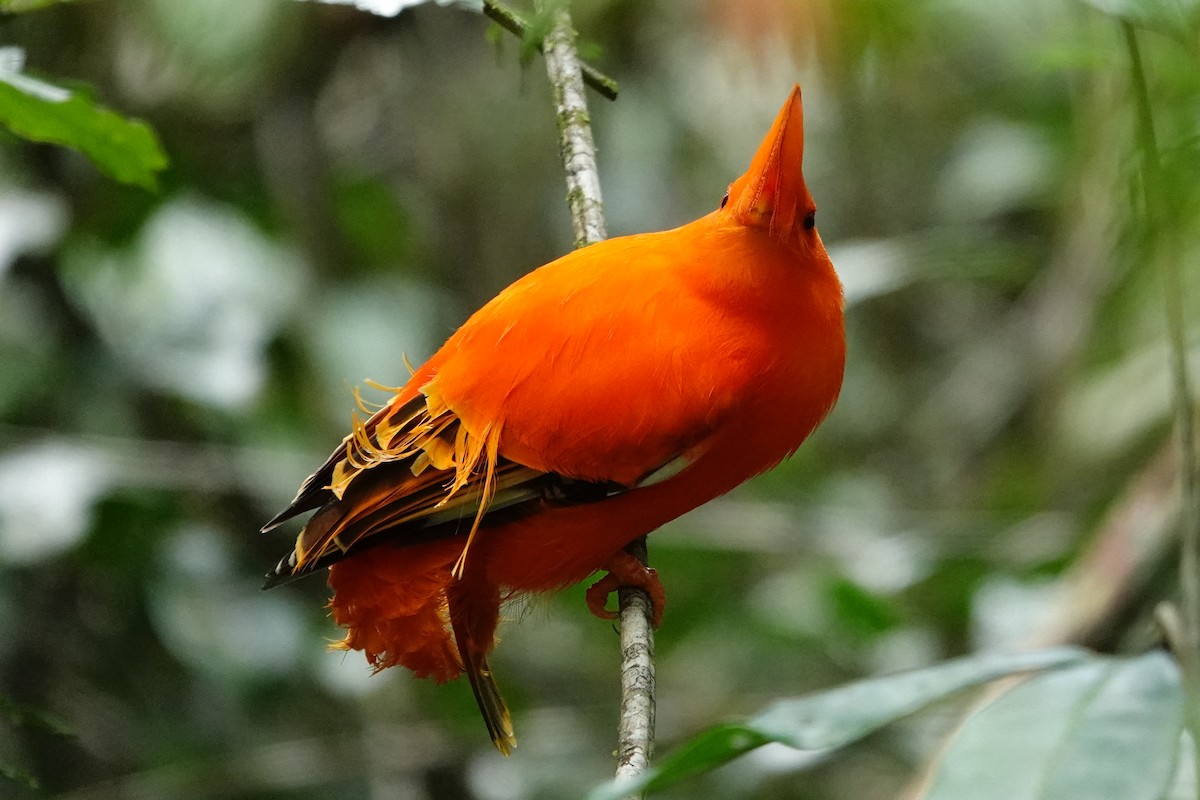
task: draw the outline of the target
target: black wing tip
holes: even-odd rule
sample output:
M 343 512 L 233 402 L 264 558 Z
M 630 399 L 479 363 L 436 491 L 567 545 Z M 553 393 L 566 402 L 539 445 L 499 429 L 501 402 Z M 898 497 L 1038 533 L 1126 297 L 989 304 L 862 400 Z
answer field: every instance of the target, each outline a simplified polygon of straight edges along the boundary
M 271 532 L 281 525 L 288 518 L 278 515 L 259 528 L 259 533 L 263 534 Z
M 314 574 L 313 570 L 306 570 L 292 574 L 278 574 L 273 572 L 266 575 L 261 590 L 265 591 L 289 584 Z
M 319 471 L 305 479 L 296 495 L 288 506 L 274 516 L 260 528 L 260 533 L 266 533 L 271 531 L 288 521 L 307 512 L 320 507 L 334 498 L 333 492 L 326 486 L 315 486 Z
M 265 576 L 264 585 L 260 588 L 264 591 L 289 583 L 312 574 L 313 570 L 309 565 L 297 569 L 296 564 L 297 558 L 294 549 L 281 559 L 272 571 Z
M 267 533 L 277 528 L 286 522 L 316 507 L 316 505 L 303 505 L 299 502 L 299 498 L 264 524 L 260 529 L 260 533 Z
M 280 575 L 272 572 L 265 575 L 263 585 L 260 587 L 261 591 L 266 591 L 288 583 L 296 576 L 286 575 Z

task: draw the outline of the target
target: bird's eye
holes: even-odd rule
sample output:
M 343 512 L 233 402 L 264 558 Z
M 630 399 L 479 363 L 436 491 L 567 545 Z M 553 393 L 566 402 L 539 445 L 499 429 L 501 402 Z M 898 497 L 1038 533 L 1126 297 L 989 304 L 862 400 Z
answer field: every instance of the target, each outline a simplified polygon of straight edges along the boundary
M 813 230 L 815 227 L 815 211 L 807 213 L 803 220 L 803 226 L 805 230 Z
M 725 193 L 720 202 L 720 208 L 723 209 L 725 208 L 729 200 L 729 192 Z

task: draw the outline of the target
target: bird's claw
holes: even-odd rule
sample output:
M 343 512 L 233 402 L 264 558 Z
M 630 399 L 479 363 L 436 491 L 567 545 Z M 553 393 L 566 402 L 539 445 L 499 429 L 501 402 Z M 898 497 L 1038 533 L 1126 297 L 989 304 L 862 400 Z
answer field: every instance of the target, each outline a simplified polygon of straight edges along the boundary
M 586 603 L 592 614 L 602 619 L 610 620 L 618 618 L 618 612 L 607 609 L 608 596 L 622 587 L 633 587 L 645 591 L 651 601 L 652 615 L 651 623 L 654 628 L 659 627 L 665 605 L 665 591 L 655 570 L 644 565 L 633 556 L 622 550 L 615 555 L 603 568 L 607 573 L 586 591 Z

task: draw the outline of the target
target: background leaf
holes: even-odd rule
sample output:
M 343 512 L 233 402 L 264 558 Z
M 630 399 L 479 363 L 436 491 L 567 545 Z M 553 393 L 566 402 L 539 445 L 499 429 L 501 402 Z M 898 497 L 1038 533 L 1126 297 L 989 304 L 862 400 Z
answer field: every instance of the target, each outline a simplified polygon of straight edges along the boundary
M 1011 689 L 970 717 L 943 756 L 925 800 L 949 800 L 970 797 L 975 800 L 1156 800 L 1164 795 L 1174 776 L 1183 724 L 1183 697 L 1177 665 L 1165 652 L 1153 652 L 1137 658 L 1093 660 L 1034 677 Z
M 157 173 L 167 166 L 167 159 L 153 131 L 143 122 L 127 119 L 82 96 L 24 74 L 0 69 L 0 122 L 21 137 L 34 141 L 68 146 L 83 153 L 104 172 L 117 180 L 153 190 L 157 185 Z
M 637 782 L 613 782 L 590 793 L 589 800 L 615 800 L 636 791 L 663 789 L 700 772 L 710 770 L 767 743 L 775 742 L 802 750 L 821 750 L 845 746 L 896 720 L 959 691 L 1018 672 L 1060 668 L 1089 659 L 1083 651 L 1066 648 L 1019 654 L 992 654 L 962 658 L 920 670 L 870 679 L 795 699 L 781 700 L 744 723 L 723 725 L 700 735 L 660 760 Z
M 14 13 L 38 10 L 57 4 L 74 2 L 74 0 L 0 0 L 0 13 Z

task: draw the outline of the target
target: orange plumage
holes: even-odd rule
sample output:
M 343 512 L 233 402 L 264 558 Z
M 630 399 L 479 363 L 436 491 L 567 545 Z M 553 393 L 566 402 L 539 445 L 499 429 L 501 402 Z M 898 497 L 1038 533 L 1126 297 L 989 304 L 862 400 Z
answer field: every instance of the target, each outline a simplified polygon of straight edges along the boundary
M 654 588 L 655 580 L 621 552 L 628 543 L 789 457 L 832 408 L 840 389 L 845 355 L 841 287 L 814 226 L 815 207 L 801 175 L 803 139 L 800 93 L 795 87 L 744 175 L 732 184 L 719 210 L 672 231 L 610 239 L 571 253 L 517 280 L 476 313 L 368 420 L 359 423 L 323 466 L 305 481 L 293 503 L 263 529 L 316 508 L 290 553 L 269 577 L 268 586 L 329 566 L 333 616 L 348 632 L 341 646 L 362 651 L 377 669 L 398 664 L 441 682 L 467 673 L 493 740 L 504 753 L 514 744 L 510 720 L 487 665 L 503 600 L 571 585 L 602 569 Z

